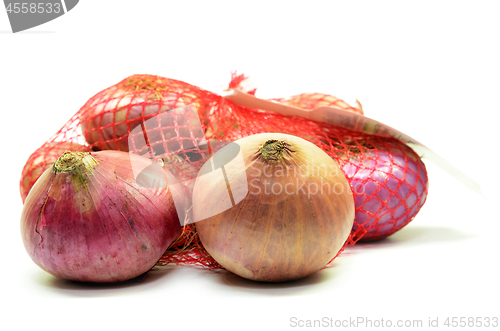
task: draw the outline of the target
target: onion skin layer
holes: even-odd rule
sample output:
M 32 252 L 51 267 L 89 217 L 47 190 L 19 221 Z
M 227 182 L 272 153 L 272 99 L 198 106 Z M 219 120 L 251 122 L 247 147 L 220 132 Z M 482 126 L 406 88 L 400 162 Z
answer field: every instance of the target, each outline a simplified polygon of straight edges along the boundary
M 356 215 L 354 221 L 353 232 L 354 238 L 363 241 L 371 241 L 386 238 L 406 226 L 416 215 L 426 201 L 429 184 L 425 165 L 415 152 L 409 147 L 402 143 L 389 150 L 365 151 L 370 154 L 360 159 L 353 157 L 341 167 L 349 179 L 353 189 L 356 207 Z
M 295 136 L 272 133 L 264 133 L 243 138 L 235 142 L 240 146 L 245 169 L 238 168 L 238 163 L 226 163 L 225 168 L 233 195 L 237 196 L 245 184 L 249 185 L 248 192 L 241 201 L 225 211 L 214 216 L 204 219 L 204 215 L 209 215 L 227 202 L 227 187 L 226 182 L 220 172 L 210 171 L 210 162 L 206 163 L 201 169 L 193 190 L 193 209 L 197 232 L 203 245 L 212 257 L 225 268 L 242 277 L 252 280 L 270 282 L 288 281 L 303 278 L 321 269 L 336 256 L 346 240 L 352 228 L 354 216 L 354 201 L 352 191 L 346 178 L 335 161 L 315 145 Z M 270 140 L 284 141 L 290 149 L 283 154 L 283 158 L 276 162 L 268 162 L 257 152 Z M 337 193 L 327 194 L 324 186 L 324 194 L 314 194 L 309 188 L 322 185 L 337 185 Z M 289 176 L 278 176 L 279 170 L 290 169 Z M 277 188 L 280 184 L 284 188 L 279 194 Z M 225 147 L 215 154 L 214 157 L 224 152 Z M 305 165 L 301 171 L 296 171 L 301 165 Z M 323 173 L 317 169 L 327 169 Z M 265 193 L 267 187 L 269 194 Z
M 34 262 L 44 270 L 57 277 L 76 281 L 105 283 L 125 281 L 140 275 L 151 269 L 180 232 L 180 226 L 170 190 L 162 184 L 163 168 L 159 167 L 146 168 L 135 180 L 130 166 L 132 157 L 134 164 L 149 164 L 149 159 L 119 151 L 104 151 L 90 154 L 98 163 L 89 169 L 81 166 L 75 170 L 67 172 L 56 171 L 54 167 L 45 171 L 33 187 L 26 200 L 21 217 L 21 230 L 23 242 L 28 253 Z

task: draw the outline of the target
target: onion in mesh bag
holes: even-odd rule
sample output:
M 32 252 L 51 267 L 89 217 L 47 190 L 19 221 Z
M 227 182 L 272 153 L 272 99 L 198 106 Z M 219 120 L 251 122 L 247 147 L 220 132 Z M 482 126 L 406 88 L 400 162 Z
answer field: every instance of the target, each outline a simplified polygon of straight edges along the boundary
M 350 153 L 347 161 L 341 167 L 351 184 L 355 198 L 356 211 L 353 229 L 353 240 L 367 241 L 381 239 L 389 236 L 406 226 L 415 216 L 426 201 L 428 190 L 428 179 L 425 165 L 414 151 L 405 144 L 395 141 L 388 141 L 384 144 L 376 147 L 366 144 L 370 147 L 361 152 L 356 149 Z
M 125 151 L 134 150 L 133 146 L 129 146 L 129 134 L 138 126 L 142 125 L 145 131 L 144 123 L 155 116 L 191 104 L 199 108 L 201 104 L 200 99 L 189 93 L 182 84 L 189 85 L 184 83 L 162 77 L 150 75 L 133 75 L 114 85 L 100 92 L 93 97 L 82 107 L 81 128 L 87 142 L 96 150 L 104 150 L 109 149 Z M 176 115 L 162 117 L 162 123 L 163 130 L 159 131 L 149 132 L 149 140 L 154 146 L 157 154 L 179 150 L 178 136 L 183 137 L 190 137 L 189 127 L 200 127 L 199 117 L 191 116 L 187 110 L 184 114 L 178 111 Z M 186 127 L 189 129 L 180 132 L 175 130 L 181 127 Z M 159 151 L 155 148 L 160 147 Z

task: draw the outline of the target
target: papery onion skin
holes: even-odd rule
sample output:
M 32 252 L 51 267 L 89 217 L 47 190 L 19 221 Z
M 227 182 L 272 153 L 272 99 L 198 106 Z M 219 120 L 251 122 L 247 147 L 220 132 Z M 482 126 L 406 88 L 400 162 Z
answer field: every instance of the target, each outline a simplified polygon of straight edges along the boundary
M 340 108 L 345 110 L 363 115 L 363 109 L 361 103 L 356 99 L 356 106 L 352 106 L 347 103 L 341 99 L 331 95 L 320 93 L 301 93 L 303 94 L 295 95 L 290 97 L 284 98 L 275 98 L 270 100 L 292 106 L 301 108 L 306 109 L 312 110 L 319 107 L 335 107 Z
M 352 156 L 342 167 L 352 186 L 356 205 L 356 215 L 354 220 L 353 233 L 356 239 L 363 241 L 371 241 L 385 238 L 400 230 L 412 221 L 426 201 L 429 184 L 425 165 L 416 153 L 409 147 L 401 143 L 396 145 L 392 144 L 390 150 L 384 150 L 380 148 L 365 151 L 363 157 Z
M 73 142 L 48 142 L 43 145 L 34 152 L 28 159 L 22 171 L 20 185 L 20 192 L 23 204 L 31 188 L 44 171 L 50 168 L 59 157 L 63 153 L 67 150 L 74 151 L 88 151 L 89 147 Z
M 227 190 L 226 182 L 220 172 L 210 171 L 210 161 L 203 166 L 196 181 L 193 193 L 193 206 L 197 232 L 204 247 L 215 260 L 228 270 L 242 277 L 255 281 L 274 282 L 296 280 L 307 276 L 323 268 L 340 250 L 352 229 L 354 214 L 354 203 L 352 191 L 346 178 L 335 161 L 315 145 L 295 136 L 285 134 L 263 133 L 239 139 L 236 143 L 240 146 L 245 169 L 238 169 L 235 163 L 226 164 L 225 169 L 234 196 L 239 195 L 245 180 L 249 186 L 247 195 L 233 207 L 217 215 L 204 219 L 204 215 L 210 215 L 212 208 L 218 208 L 226 202 Z M 261 147 L 270 146 L 269 142 L 283 143 L 286 149 L 274 163 L 268 160 L 273 157 L 275 149 L 268 153 Z M 337 193 L 327 194 L 325 185 L 323 194 L 312 192 L 313 184 L 337 185 Z M 277 175 L 280 170 L 290 170 L 287 176 Z M 223 147 L 214 157 L 225 151 Z M 281 185 L 281 192 L 276 188 Z M 265 188 L 271 189 L 266 193 Z M 324 173 L 318 169 L 325 169 Z
M 53 275 L 60 278 L 84 282 L 108 283 L 125 281 L 145 273 L 152 268 L 165 250 L 180 232 L 180 225 L 170 191 L 165 185 L 163 168 L 158 166 L 148 167 L 135 179 L 130 166 L 131 160 L 137 165 L 150 165 L 149 160 L 139 156 L 117 151 L 104 151 L 87 154 L 82 159 L 87 166 L 80 165 L 77 169 L 66 172 L 56 169 L 59 161 L 64 155 L 48 170 L 37 181 L 26 199 L 21 218 L 21 230 L 23 242 L 28 253 L 34 262 L 44 270 Z

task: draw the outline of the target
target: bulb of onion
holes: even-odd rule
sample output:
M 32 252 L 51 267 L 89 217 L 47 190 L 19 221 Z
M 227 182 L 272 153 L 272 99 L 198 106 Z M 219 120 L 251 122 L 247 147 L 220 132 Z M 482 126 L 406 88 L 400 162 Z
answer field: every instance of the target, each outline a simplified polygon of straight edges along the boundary
M 167 186 L 165 169 L 143 157 L 119 151 L 105 151 L 96 153 L 74 152 L 65 152 L 36 182 L 26 200 L 21 217 L 21 229 L 23 242 L 28 253 L 34 262 L 44 270 L 57 277 L 72 280 L 88 282 L 118 282 L 127 280 L 143 274 L 153 267 L 163 253 L 180 232 L 180 225 L 170 191 Z M 132 168 L 132 161 L 134 165 L 145 169 L 135 178 Z
M 24 202 L 29 192 L 36 181 L 42 174 L 45 170 L 49 169 L 58 158 L 63 153 L 67 150 L 74 151 L 89 151 L 88 147 L 72 142 L 48 142 L 43 145 L 34 152 L 28 159 L 22 171 L 20 186 L 20 190 L 22 201 Z
M 152 75 L 133 75 L 120 82 L 100 92 L 86 102 L 82 109 L 81 128 L 86 140 L 95 150 L 117 150 L 126 151 L 133 150 L 129 144 L 129 135 L 133 129 L 140 125 L 144 125 L 145 121 L 153 117 L 187 105 L 187 102 L 193 102 L 193 97 L 176 88 L 177 82 L 166 78 Z M 170 117 L 165 115 L 162 119 L 162 131 L 149 132 L 151 143 L 168 141 L 182 133 L 177 132 L 188 127 L 201 127 L 199 118 L 191 116 L 188 110 L 185 115 L 180 111 Z M 173 141 L 173 147 L 179 145 L 179 141 Z
M 262 133 L 242 138 L 218 151 L 200 170 L 193 191 L 193 210 L 197 232 L 203 245 L 211 256 L 226 269 L 240 276 L 251 280 L 272 282 L 294 280 L 307 276 L 321 269 L 336 256 L 346 240 L 352 228 L 354 215 L 354 203 L 352 191 L 346 178 L 335 161 L 314 144 L 296 136 L 274 133 Z
M 428 190 L 428 179 L 425 165 L 416 153 L 409 147 L 402 143 L 381 145 L 372 150 L 368 149 L 361 155 L 352 154 L 350 158 L 342 167 L 351 184 L 355 198 L 356 211 L 353 229 L 353 236 L 354 240 L 366 241 L 382 239 L 395 233 L 411 222 L 426 201 Z

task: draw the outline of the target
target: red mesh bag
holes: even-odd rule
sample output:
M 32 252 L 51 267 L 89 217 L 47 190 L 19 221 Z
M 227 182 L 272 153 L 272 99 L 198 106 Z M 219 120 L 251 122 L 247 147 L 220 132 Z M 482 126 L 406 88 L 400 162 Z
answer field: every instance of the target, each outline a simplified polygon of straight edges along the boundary
M 425 166 L 413 150 L 397 139 L 377 136 L 356 132 L 333 125 L 313 121 L 298 117 L 287 116 L 237 105 L 217 94 L 181 81 L 150 75 L 133 75 L 93 96 L 60 130 L 30 156 L 23 170 L 20 186 L 23 202 L 38 176 L 46 169 L 67 149 L 89 150 L 116 149 L 161 158 L 168 164 L 174 175 L 187 183 L 195 178 L 198 170 L 210 158 L 210 153 L 200 147 L 200 141 L 234 141 L 245 136 L 267 132 L 287 133 L 301 137 L 317 145 L 338 162 L 350 182 L 354 194 L 356 211 L 354 227 L 344 247 L 355 244 L 358 240 L 377 240 L 388 236 L 410 223 L 427 199 L 428 183 Z M 170 263 L 185 264 L 195 264 L 213 269 L 222 268 L 204 249 L 196 233 L 196 229 L 186 213 L 183 231 L 158 262 L 158 266 Z M 313 109 L 320 106 L 333 106 L 363 115 L 360 102 L 354 107 L 335 97 L 319 93 L 306 93 L 286 98 L 272 100 L 305 109 Z M 246 77 L 233 75 L 229 88 L 242 87 Z M 246 88 L 247 93 L 254 94 L 255 90 Z M 190 190 L 186 184 L 182 189 Z

